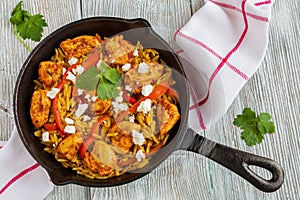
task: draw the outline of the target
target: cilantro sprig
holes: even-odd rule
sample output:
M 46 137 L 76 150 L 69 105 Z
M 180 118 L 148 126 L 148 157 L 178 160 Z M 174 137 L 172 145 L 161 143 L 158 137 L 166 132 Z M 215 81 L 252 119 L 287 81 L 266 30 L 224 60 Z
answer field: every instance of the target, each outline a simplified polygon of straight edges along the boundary
M 85 73 L 79 75 L 77 78 L 76 84 L 75 84 L 77 88 L 84 89 L 89 91 L 96 90 L 97 92 L 98 97 L 103 100 L 108 99 L 106 98 L 110 99 L 114 98 L 118 96 L 120 92 L 118 88 L 121 77 L 121 73 L 120 75 L 115 68 L 113 68 L 109 67 L 106 63 L 102 62 L 101 63 L 98 67 L 94 66 L 90 67 Z
M 261 114 L 257 116 L 255 112 L 250 108 L 245 108 L 242 113 L 241 115 L 237 115 L 237 116 L 234 120 L 233 124 L 242 129 L 241 137 L 245 142 L 248 146 L 252 146 L 256 144 L 260 144 L 263 140 L 265 134 L 271 134 L 275 132 L 275 128 L 274 124 L 271 120 L 272 118 L 270 114 L 266 113 L 261 113 Z
M 33 50 L 25 43 L 24 39 L 29 39 L 37 42 L 41 40 L 42 35 L 44 27 L 48 26 L 47 25 L 46 21 L 44 20 L 42 15 L 40 14 L 31 15 L 28 11 L 22 9 L 23 0 L 22 2 L 21 0 L 13 10 L 11 14 L 10 22 L 13 26 L 13 29 L 14 33 L 18 39 L 25 47 L 25 48 L 31 52 Z

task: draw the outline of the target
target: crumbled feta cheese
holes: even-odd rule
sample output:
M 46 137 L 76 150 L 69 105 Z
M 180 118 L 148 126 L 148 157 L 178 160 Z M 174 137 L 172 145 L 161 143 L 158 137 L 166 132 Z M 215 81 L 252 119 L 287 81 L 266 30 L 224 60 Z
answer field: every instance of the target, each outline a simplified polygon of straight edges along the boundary
M 70 118 L 65 118 L 65 121 L 66 123 L 71 125 L 74 124 L 74 120 Z
M 50 98 L 50 99 L 54 99 L 56 96 L 60 91 L 60 89 L 58 88 L 52 88 L 51 90 L 46 93 L 46 96 Z
M 116 114 L 117 113 L 120 111 L 124 111 L 128 110 L 128 105 L 124 103 L 119 103 L 114 101 L 112 102 L 113 110 Z
M 135 116 L 133 115 L 131 116 L 129 116 L 129 120 L 130 122 L 134 122 L 135 120 Z
M 88 100 L 89 101 L 91 101 L 91 95 L 90 94 L 86 94 L 84 98 Z
M 43 132 L 42 135 L 42 141 L 44 142 L 48 142 L 50 140 L 49 133 L 50 132 Z
M 77 110 L 75 111 L 75 115 L 76 117 L 80 117 L 86 110 L 88 108 L 88 104 L 79 104 Z
M 109 59 L 112 55 L 110 54 L 108 55 Z
M 129 85 L 125 85 L 125 90 L 129 91 L 130 93 L 132 91 L 132 87 Z
M 77 93 L 79 96 L 82 95 L 84 90 L 82 89 L 77 89 Z
M 130 69 L 131 65 L 130 63 L 127 63 L 122 66 L 122 71 L 126 72 L 127 71 Z
M 76 70 L 75 70 L 78 75 L 84 73 L 84 67 L 82 65 L 78 65 L 76 68 Z
M 128 110 L 128 105 L 126 104 L 119 104 L 119 110 L 124 111 Z
M 96 96 L 94 96 L 90 99 L 94 102 L 96 101 L 98 97 Z
M 113 59 L 112 58 L 111 63 L 114 63 L 115 61 L 115 59 Z
M 146 84 L 148 85 L 144 85 L 142 88 L 142 92 L 141 90 L 142 95 L 147 96 L 148 96 L 152 93 L 153 89 L 153 86 L 150 84 Z
M 135 156 L 138 162 L 140 162 L 146 157 L 142 150 L 138 150 Z
M 148 72 L 149 66 L 144 62 L 143 62 L 139 64 L 138 69 L 138 73 L 142 74 Z
M 75 126 L 71 125 L 67 125 L 66 127 L 65 125 L 64 132 L 68 133 L 73 134 L 77 131 L 76 130 Z
M 67 72 L 67 76 L 66 79 L 72 81 L 74 84 L 76 81 L 76 77 L 73 73 L 69 72 Z
M 115 98 L 115 102 L 119 103 L 123 102 L 123 91 L 120 91 L 119 94 L 119 96 Z
M 73 57 L 67 62 L 71 65 L 73 65 L 77 63 L 78 59 L 74 57 Z
M 101 59 L 97 62 L 96 66 L 99 67 L 101 65 L 102 61 Z
M 73 75 L 74 74 L 76 74 L 76 69 L 74 67 L 72 70 Z
M 151 100 L 149 99 L 145 99 L 147 100 L 142 101 L 138 107 L 137 110 L 139 112 L 144 112 L 142 113 L 147 114 L 151 109 Z
M 66 72 L 67 71 L 66 68 L 63 68 L 62 70 L 62 74 L 63 76 Z
M 121 103 L 123 101 L 123 97 L 121 96 L 119 96 L 115 98 L 115 100 L 117 103 Z
M 87 122 L 88 121 L 92 119 L 87 115 L 84 115 L 83 117 L 83 121 Z
M 133 57 L 134 55 L 135 57 L 139 56 L 138 49 L 135 49 L 133 53 Z
M 135 130 L 132 130 L 133 143 L 137 145 L 142 145 L 145 141 L 145 139 L 143 133 L 140 133 Z

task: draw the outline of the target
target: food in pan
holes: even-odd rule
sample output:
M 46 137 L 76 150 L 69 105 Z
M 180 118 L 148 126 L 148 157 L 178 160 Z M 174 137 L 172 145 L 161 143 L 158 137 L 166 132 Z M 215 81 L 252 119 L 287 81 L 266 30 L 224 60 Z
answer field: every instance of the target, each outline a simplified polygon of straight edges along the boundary
M 172 129 L 180 118 L 177 92 L 172 86 L 176 83 L 172 78 L 172 71 L 159 57 L 159 53 L 153 49 L 145 48 L 139 42 L 135 45 L 124 39 L 122 35 L 102 39 L 99 35 L 92 36 L 84 35 L 62 41 L 50 60 L 41 62 L 38 69 L 38 76 L 31 101 L 30 112 L 32 122 L 36 129 L 34 133 L 45 146 L 45 151 L 54 155 L 55 159 L 67 168 L 71 168 L 79 174 L 92 178 L 104 179 L 139 169 L 147 165 L 151 156 L 165 145 Z

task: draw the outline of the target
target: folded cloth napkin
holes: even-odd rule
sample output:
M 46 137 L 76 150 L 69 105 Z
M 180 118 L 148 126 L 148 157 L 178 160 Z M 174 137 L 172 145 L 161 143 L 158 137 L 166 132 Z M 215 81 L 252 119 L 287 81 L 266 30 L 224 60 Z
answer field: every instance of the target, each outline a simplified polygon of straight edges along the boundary
M 51 192 L 53 188 L 53 184 L 45 170 L 35 161 L 27 151 L 21 141 L 17 131 L 16 127 L 14 127 L 12 134 L 10 138 L 7 143 L 3 147 L 3 142 L 0 143 L 0 200 L 14 200 L 18 199 L 27 200 L 38 200 L 43 199 Z
M 267 45 L 267 33 L 271 10 L 272 1 L 238 0 L 210 0 L 201 9 L 194 14 L 188 23 L 176 32 L 174 37 L 176 41 L 181 48 L 178 53 L 181 57 L 191 87 L 190 126 L 196 130 L 203 130 L 223 116 L 230 105 L 242 87 L 259 66 L 264 56 Z M 15 128 L 10 139 L 0 150 L 0 199 L 10 200 L 11 199 L 36 199 L 34 200 L 42 199 L 53 189 L 53 185 L 50 180 L 47 174 L 33 159 L 27 152 L 21 142 Z
M 187 23 L 175 33 L 174 38 L 176 42 L 181 49 L 176 52 L 180 56 L 187 75 L 191 90 L 190 120 L 189 123 L 192 128 L 197 131 L 204 130 L 223 116 L 242 87 L 257 69 L 262 61 L 267 47 L 268 39 L 268 29 L 271 13 L 271 7 L 275 0 L 209 0 L 201 9 L 197 11 Z

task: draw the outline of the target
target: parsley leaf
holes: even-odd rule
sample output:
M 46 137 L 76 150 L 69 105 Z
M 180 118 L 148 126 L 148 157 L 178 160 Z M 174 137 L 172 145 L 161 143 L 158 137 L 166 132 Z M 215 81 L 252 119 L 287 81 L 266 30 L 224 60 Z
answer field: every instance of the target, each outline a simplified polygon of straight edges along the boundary
M 89 90 L 97 90 L 97 94 L 99 98 L 103 100 L 108 99 L 106 98 L 111 99 L 117 97 L 119 94 L 119 90 L 118 88 L 121 77 L 121 73 L 120 75 L 115 68 L 113 68 L 109 67 L 106 63 L 102 62 L 98 68 L 94 66 L 89 68 L 86 72 L 82 74 L 77 77 L 76 86 L 77 88 Z
M 237 116 L 234 120 L 233 124 L 242 129 L 241 137 L 245 142 L 248 146 L 252 146 L 256 144 L 260 144 L 263 140 L 265 134 L 271 134 L 275 132 L 275 128 L 274 124 L 271 120 L 271 115 L 267 113 L 261 113 L 258 117 L 256 114 L 251 108 L 245 108 L 243 111 L 242 115 L 237 115 Z
M 43 28 L 47 26 L 47 24 L 42 15 L 40 14 L 31 15 L 28 11 L 22 9 L 22 2 L 21 0 L 13 10 L 11 14 L 10 22 L 13 26 L 14 32 L 17 37 L 24 46 L 30 51 L 32 50 L 24 43 L 25 38 L 26 39 L 30 39 L 37 42 L 41 40 L 42 35 L 43 31 Z
M 85 89 L 89 91 L 95 90 L 97 87 L 98 83 L 100 79 L 101 78 L 100 73 L 96 67 L 94 66 L 93 66 L 89 68 L 85 73 L 78 75 L 75 85 L 76 87 L 81 89 Z

